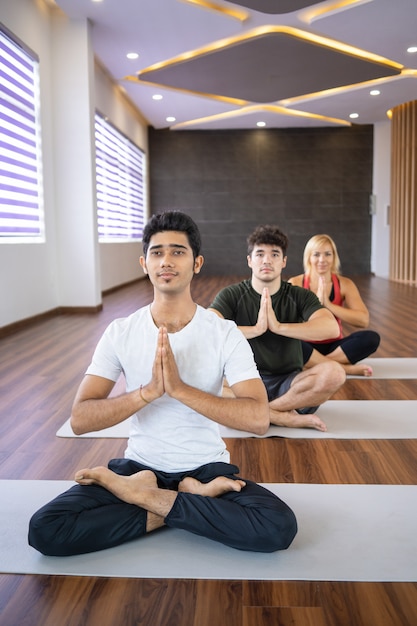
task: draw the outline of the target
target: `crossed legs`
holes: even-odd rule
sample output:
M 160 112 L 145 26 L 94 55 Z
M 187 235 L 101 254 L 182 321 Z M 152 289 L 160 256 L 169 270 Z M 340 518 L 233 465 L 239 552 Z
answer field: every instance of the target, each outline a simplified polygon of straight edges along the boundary
M 330 398 L 344 383 L 346 379 L 346 374 L 342 366 L 318 353 L 317 351 L 313 351 L 318 357 L 315 364 L 311 358 L 304 370 L 295 376 L 288 390 L 280 396 L 273 399 L 269 402 L 271 424 L 293 428 L 314 428 L 323 432 L 327 430 L 326 424 L 313 412 L 298 413 L 296 409 L 312 406 L 318 406 Z M 233 392 L 225 380 L 223 387 L 223 397 L 233 397 Z
M 117 474 L 105 467 L 101 466 L 90 469 L 84 469 L 77 472 L 75 479 L 80 485 L 98 485 L 106 489 L 118 498 L 126 503 L 135 505 L 147 511 L 146 532 L 150 532 L 165 524 L 165 518 L 171 510 L 177 497 L 177 491 L 158 488 L 156 475 L 150 470 L 143 470 L 127 476 Z M 203 483 L 190 476 L 186 476 L 178 485 L 178 492 L 191 493 L 214 498 L 229 491 L 240 491 L 245 485 L 244 481 L 231 479 L 224 476 L 219 476 L 207 483 Z
M 316 365 L 325 362 L 330 359 L 340 364 L 343 368 L 346 374 L 347 375 L 358 376 L 371 377 L 373 373 L 372 368 L 367 364 L 362 362 L 358 363 L 350 363 L 345 353 L 339 345 L 334 351 L 326 355 L 321 354 L 318 350 L 313 349 L 311 356 L 305 365 L 306 369 Z
M 306 367 L 310 367 L 319 363 L 324 362 L 329 359 L 341 364 L 347 375 L 370 377 L 373 373 L 372 369 L 364 360 L 378 349 L 380 342 L 380 336 L 377 332 L 370 330 L 360 330 L 352 333 L 336 341 L 319 345 L 306 342 L 302 342 L 303 350 L 303 356 Z
M 298 413 L 296 409 L 302 409 L 309 406 L 318 406 L 329 399 L 345 382 L 346 375 L 341 365 L 326 358 L 325 361 L 304 370 L 295 376 L 287 392 L 269 402 L 271 424 L 296 428 L 301 427 L 314 428 L 321 431 L 327 431 L 327 425 L 314 413 Z
M 235 476 L 238 471 L 236 466 L 224 463 L 207 464 L 189 472 L 166 473 L 150 469 L 127 459 L 113 459 L 108 468 L 100 467 L 78 471 L 76 477 L 78 483 L 43 507 L 33 515 L 29 525 L 29 544 L 46 555 L 63 556 L 92 552 L 115 546 L 138 538 L 164 525 L 189 531 L 238 549 L 265 552 L 287 549 L 297 532 L 297 523 L 293 512 L 281 499 L 263 487 L 251 481 L 244 481 Z

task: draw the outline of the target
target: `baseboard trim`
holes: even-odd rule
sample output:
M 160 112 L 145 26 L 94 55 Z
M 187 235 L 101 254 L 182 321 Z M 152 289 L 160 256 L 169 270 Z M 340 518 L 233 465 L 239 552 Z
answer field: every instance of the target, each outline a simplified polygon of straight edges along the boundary
M 56 316 L 64 314 L 95 314 L 101 311 L 103 307 L 102 304 L 92 307 L 59 307 L 37 315 L 27 318 L 18 321 L 0 328 L 0 339 L 7 336 L 14 334 L 35 324 Z
M 92 307 L 68 307 L 64 306 L 55 308 L 43 313 L 27 318 L 18 321 L 2 327 L 0 327 L 0 339 L 13 334 L 44 320 L 58 315 L 67 314 L 96 314 L 103 310 L 103 305 L 100 304 Z M 106 290 L 101 293 L 103 297 L 120 290 L 133 284 L 142 281 L 148 277 L 144 276 Z

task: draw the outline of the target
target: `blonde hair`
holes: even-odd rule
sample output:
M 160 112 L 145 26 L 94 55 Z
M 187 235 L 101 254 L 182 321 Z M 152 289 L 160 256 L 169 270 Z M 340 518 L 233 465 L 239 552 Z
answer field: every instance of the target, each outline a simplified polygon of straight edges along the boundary
M 332 248 L 333 256 L 333 261 L 331 269 L 331 273 L 340 274 L 341 270 L 341 264 L 335 243 L 329 235 L 325 234 L 318 234 L 310 238 L 305 247 L 303 256 L 304 274 L 310 274 L 311 270 L 311 266 L 310 257 L 315 249 L 327 244 Z

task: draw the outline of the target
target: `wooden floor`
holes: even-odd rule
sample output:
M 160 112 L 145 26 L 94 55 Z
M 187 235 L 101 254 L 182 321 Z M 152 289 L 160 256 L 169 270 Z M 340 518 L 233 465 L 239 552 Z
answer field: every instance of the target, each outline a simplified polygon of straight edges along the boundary
M 417 626 L 417 583 L 382 583 L 286 581 L 251 581 L 247 572 L 248 581 L 198 580 L 118 579 L 80 577 L 0 575 L 0 626 L 267 626 Z M 125 441 L 118 439 L 58 439 L 55 433 L 68 417 L 73 397 L 97 340 L 108 323 L 116 317 L 125 316 L 151 300 L 152 290 L 145 280 L 105 296 L 103 311 L 93 315 L 63 315 L 40 321 L 0 340 L 0 479 L 71 479 L 78 468 L 106 463 L 110 458 L 124 455 Z M 261 482 L 417 484 L 417 440 L 228 439 L 232 462 L 239 464 L 242 476 Z M 398 284 L 373 277 L 360 277 L 358 284 L 371 313 L 371 328 L 380 332 L 382 339 L 377 355 L 381 357 L 417 357 L 417 288 Z M 417 399 L 417 380 L 354 380 L 348 381 L 333 399 Z M 207 278 L 199 275 L 194 282 L 193 293 L 197 302 L 206 307 L 219 288 L 239 277 Z

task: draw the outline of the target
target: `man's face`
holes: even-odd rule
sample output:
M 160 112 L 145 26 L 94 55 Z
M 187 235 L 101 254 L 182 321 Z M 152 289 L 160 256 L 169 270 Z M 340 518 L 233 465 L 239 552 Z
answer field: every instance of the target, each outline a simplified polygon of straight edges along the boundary
M 156 234 L 151 237 L 145 260 L 142 256 L 140 262 L 144 272 L 148 275 L 154 287 L 164 292 L 174 292 L 181 291 L 190 284 L 194 273 L 199 273 L 204 259 L 200 256 L 194 260 L 192 249 L 188 241 L 188 237 L 185 233 L 176 231 L 164 231 Z
M 251 254 L 247 256 L 248 264 L 252 271 L 253 277 L 264 282 L 271 282 L 281 276 L 282 269 L 286 266 L 287 257 L 284 257 L 282 249 L 276 246 L 267 244 L 260 244 L 255 246 Z

